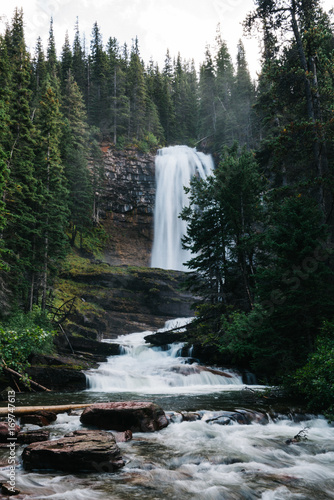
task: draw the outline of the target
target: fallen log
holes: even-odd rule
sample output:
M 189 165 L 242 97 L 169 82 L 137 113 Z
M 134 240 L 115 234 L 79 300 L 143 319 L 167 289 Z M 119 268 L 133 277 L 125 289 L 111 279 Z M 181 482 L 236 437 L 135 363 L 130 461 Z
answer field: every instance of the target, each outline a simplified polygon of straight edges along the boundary
M 72 404 L 62 405 L 40 406 L 24 406 L 12 408 L 12 406 L 9 413 L 16 415 L 31 414 L 37 413 L 41 411 L 51 411 L 55 413 L 62 413 L 68 411 L 68 410 L 84 408 L 91 406 L 94 403 L 90 403 L 84 404 Z M 9 412 L 8 406 L 4 407 L 0 407 L 0 416 L 7 416 Z
M 27 382 L 25 382 L 24 377 L 24 376 L 12 369 L 3 364 L 2 367 L 3 370 L 12 375 L 14 375 L 23 381 L 23 384 L 27 386 Z M 34 381 L 30 379 L 29 380 L 29 384 L 33 385 L 44 391 L 51 392 L 51 390 Z

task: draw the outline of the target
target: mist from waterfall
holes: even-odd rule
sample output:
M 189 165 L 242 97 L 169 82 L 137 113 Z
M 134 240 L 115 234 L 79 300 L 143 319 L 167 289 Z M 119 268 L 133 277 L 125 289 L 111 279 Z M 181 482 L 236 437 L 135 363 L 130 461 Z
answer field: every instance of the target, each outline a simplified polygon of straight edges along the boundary
M 183 188 L 188 187 L 193 176 L 197 176 L 204 179 L 212 173 L 214 166 L 212 157 L 187 146 L 169 146 L 159 150 L 155 160 L 156 192 L 154 219 L 154 238 L 151 261 L 151 267 L 187 271 L 185 264 L 191 257 L 191 253 L 182 248 L 181 237 L 186 234 L 186 222 L 180 219 L 179 216 L 183 208 L 188 205 L 188 197 Z

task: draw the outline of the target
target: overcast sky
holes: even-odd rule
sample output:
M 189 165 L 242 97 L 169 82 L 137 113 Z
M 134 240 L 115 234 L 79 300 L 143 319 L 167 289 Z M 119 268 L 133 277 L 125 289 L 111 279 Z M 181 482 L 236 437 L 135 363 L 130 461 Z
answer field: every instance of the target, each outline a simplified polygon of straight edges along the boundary
M 194 59 L 197 66 L 204 60 L 205 46 L 209 45 L 214 49 L 216 28 L 220 22 L 222 36 L 228 45 L 231 56 L 235 62 L 237 42 L 242 37 L 245 46 L 250 70 L 254 78 L 258 67 L 259 44 L 256 39 L 243 38 L 241 23 L 247 14 L 254 6 L 253 0 L 1 0 L 0 13 L 1 18 L 0 29 L 3 33 L 6 20 L 11 20 L 15 7 L 22 7 L 24 12 L 26 43 L 33 54 L 37 39 L 40 35 L 45 49 L 47 44 L 50 20 L 53 17 L 58 57 L 64 42 L 66 30 L 68 31 L 71 45 L 73 41 L 74 27 L 78 15 L 80 33 L 86 37 L 86 44 L 89 49 L 93 24 L 97 20 L 105 44 L 110 37 L 116 37 L 121 46 L 125 41 L 130 47 L 132 39 L 138 36 L 141 56 L 147 64 L 151 57 L 162 69 L 167 49 L 168 48 L 172 57 L 176 57 L 179 51 L 183 59 Z M 333 7 L 334 0 L 323 0 L 323 5 L 326 11 Z

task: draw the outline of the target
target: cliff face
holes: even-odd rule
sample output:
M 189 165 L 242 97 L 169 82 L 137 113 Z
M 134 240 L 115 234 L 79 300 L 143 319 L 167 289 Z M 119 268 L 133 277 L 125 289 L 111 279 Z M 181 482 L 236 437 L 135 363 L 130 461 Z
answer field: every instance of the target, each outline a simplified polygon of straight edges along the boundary
M 106 262 L 112 265 L 125 265 L 149 266 L 153 237 L 153 217 L 155 198 L 155 156 L 151 154 L 145 154 L 133 149 L 124 151 L 120 151 L 104 142 L 101 146 L 105 172 L 105 182 L 100 202 L 101 212 L 101 218 L 108 237 L 104 258 Z

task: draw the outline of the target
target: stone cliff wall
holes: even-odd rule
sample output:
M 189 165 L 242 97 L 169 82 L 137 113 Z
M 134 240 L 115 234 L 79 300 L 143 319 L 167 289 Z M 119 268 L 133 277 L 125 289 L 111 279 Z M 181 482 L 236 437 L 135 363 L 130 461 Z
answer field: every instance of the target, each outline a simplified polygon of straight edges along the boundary
M 105 142 L 101 146 L 105 172 L 105 182 L 100 204 L 102 221 L 108 235 L 107 246 L 104 257 L 107 262 L 113 265 L 119 265 L 123 264 L 149 266 L 153 237 L 153 217 L 155 197 L 155 156 L 151 154 L 145 154 L 133 149 L 119 151 Z

